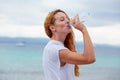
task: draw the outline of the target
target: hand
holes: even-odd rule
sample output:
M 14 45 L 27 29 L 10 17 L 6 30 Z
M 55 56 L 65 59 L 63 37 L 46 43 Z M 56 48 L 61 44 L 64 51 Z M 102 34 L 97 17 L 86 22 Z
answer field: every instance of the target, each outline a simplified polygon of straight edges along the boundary
M 74 27 L 75 28 L 81 31 L 83 31 L 85 28 L 85 26 L 80 22 L 79 15 L 77 15 L 71 19 L 71 22 Z

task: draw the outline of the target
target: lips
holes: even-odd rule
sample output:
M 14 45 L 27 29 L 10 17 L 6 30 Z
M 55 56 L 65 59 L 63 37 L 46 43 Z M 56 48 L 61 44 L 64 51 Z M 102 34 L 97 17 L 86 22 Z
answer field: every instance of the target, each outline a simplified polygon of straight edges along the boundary
M 73 26 L 71 25 L 73 24 L 69 23 L 66 25 L 71 28 Z

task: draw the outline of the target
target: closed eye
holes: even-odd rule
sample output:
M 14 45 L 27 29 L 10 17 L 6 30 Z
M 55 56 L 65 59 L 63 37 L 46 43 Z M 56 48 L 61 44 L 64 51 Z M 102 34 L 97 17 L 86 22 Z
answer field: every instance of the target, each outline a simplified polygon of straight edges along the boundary
M 61 16 L 60 21 L 64 21 L 65 19 L 66 18 L 62 17 Z

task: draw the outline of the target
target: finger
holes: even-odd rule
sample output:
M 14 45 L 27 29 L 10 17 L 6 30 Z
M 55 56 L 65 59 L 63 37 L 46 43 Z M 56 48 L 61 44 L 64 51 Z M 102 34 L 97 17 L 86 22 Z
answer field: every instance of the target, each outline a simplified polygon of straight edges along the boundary
M 73 24 L 73 18 L 71 18 L 70 21 L 71 24 Z
M 77 22 L 80 22 L 80 19 L 78 13 L 77 16 Z
M 74 26 L 75 23 L 75 19 L 77 18 L 73 17 L 71 20 L 71 22 Z

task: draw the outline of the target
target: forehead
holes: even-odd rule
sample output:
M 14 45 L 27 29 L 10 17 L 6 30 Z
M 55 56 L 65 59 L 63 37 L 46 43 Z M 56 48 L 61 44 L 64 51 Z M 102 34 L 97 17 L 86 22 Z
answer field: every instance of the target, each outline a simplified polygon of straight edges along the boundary
M 54 17 L 55 18 L 66 17 L 67 17 L 65 13 L 61 12 L 59 12 L 55 14 Z

